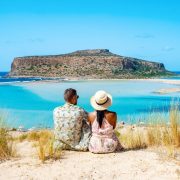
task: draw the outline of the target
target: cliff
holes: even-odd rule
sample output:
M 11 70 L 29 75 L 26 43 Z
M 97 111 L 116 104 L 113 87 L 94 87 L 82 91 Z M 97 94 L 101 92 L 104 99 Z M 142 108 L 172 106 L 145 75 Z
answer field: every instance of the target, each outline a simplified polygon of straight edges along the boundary
M 107 49 L 97 49 L 93 50 L 86 50 L 76 51 L 72 53 L 59 55 L 37 56 L 33 56 L 19 57 L 15 58 L 13 62 L 11 67 L 11 71 L 9 74 L 10 77 L 16 77 L 14 76 L 23 77 L 49 77 L 72 78 L 82 78 L 97 79 L 106 78 L 104 79 L 112 78 L 110 79 L 117 78 L 145 78 L 165 75 L 170 74 L 165 68 L 163 64 L 155 62 L 147 61 L 134 58 L 126 57 L 118 55 L 112 53 Z

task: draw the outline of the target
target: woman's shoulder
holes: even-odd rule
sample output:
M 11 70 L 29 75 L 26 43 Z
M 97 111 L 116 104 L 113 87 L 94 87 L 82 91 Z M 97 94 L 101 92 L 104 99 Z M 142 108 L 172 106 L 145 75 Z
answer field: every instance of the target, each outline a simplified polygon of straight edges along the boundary
M 113 126 L 114 129 L 116 126 L 117 116 L 116 112 L 111 111 L 107 111 L 105 115 L 106 120 Z
M 94 112 L 89 112 L 88 115 L 91 116 L 96 116 L 96 111 L 92 111 Z
M 106 111 L 105 115 L 113 117 L 116 117 L 117 116 L 116 112 L 111 111 L 107 110 L 109 111 Z
M 88 114 L 88 120 L 89 122 L 93 122 L 96 116 L 96 112 L 94 111 L 89 113 Z

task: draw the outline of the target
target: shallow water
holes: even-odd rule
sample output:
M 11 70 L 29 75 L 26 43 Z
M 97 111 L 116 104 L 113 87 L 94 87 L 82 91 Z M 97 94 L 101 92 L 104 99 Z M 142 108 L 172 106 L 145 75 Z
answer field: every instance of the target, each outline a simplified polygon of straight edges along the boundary
M 180 97 L 178 93 L 174 93 L 167 95 L 160 95 L 152 93 L 154 91 L 162 88 L 177 87 L 176 85 L 171 85 L 163 83 L 157 82 L 144 81 L 134 80 L 120 80 L 118 81 L 78 81 L 54 83 L 52 82 L 46 83 L 42 82 L 30 83 L 15 83 L 0 85 L 0 108 L 5 114 L 8 118 L 9 124 L 14 127 L 17 127 L 21 125 L 27 128 L 34 127 L 53 127 L 53 123 L 52 114 L 54 108 L 64 103 L 63 97 L 63 93 L 65 89 L 71 87 L 77 89 L 79 96 L 80 96 L 78 104 L 82 107 L 88 112 L 93 110 L 89 102 L 90 97 L 98 90 L 103 89 L 112 94 L 113 98 L 113 104 L 110 109 L 117 112 L 119 121 L 123 121 L 131 123 L 134 123 L 140 119 L 146 117 L 149 112 L 166 112 L 169 108 L 171 100 L 174 98 Z

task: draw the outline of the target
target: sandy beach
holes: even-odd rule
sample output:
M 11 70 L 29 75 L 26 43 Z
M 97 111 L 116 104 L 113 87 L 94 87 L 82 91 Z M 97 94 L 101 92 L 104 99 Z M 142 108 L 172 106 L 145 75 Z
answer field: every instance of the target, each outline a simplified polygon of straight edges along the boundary
M 156 82 L 175 85 L 180 85 L 180 81 L 179 80 L 171 79 L 161 79 L 157 78 L 147 79 L 91 79 L 77 78 L 57 79 L 59 78 L 53 79 L 54 78 L 47 80 L 34 81 L 18 82 L 14 82 L 14 84 L 25 84 L 23 83 L 34 84 L 49 83 L 53 83 L 68 82 L 72 82 L 81 81 L 79 82 L 86 81 L 123 81 L 121 82 L 126 81 L 138 81 L 142 82 L 140 81 L 152 82 Z
M 44 164 L 40 162 L 37 156 L 36 149 L 30 142 L 24 141 L 17 145 L 18 154 L 21 154 L 21 156 L 0 163 L 0 179 L 4 180 L 6 179 L 10 180 L 13 179 L 49 179 L 71 179 L 76 180 L 85 179 L 89 180 L 94 179 L 102 179 L 106 180 L 113 179 L 161 179 L 174 180 L 180 178 L 180 162 L 172 159 L 167 159 L 163 157 L 149 149 L 145 150 L 126 151 L 122 152 L 106 154 L 93 154 L 89 152 L 79 152 L 67 151 L 63 152 L 61 159 L 54 161 L 50 160 L 45 162 Z
M 59 79 L 59 80 L 57 79 L 36 81 L 24 82 L 18 82 L 17 85 L 20 84 L 22 85 L 27 83 L 27 84 L 31 85 L 44 84 L 53 84 L 67 82 L 75 82 L 80 81 L 78 82 L 89 81 L 89 82 L 96 81 L 100 81 L 100 82 L 105 81 L 109 81 L 116 82 L 114 81 L 124 82 L 128 82 L 126 81 L 133 82 L 148 82 L 152 83 L 154 82 L 166 84 L 171 85 L 173 86 L 170 88 L 155 89 L 152 93 L 156 93 L 161 95 L 165 94 L 176 93 L 180 93 L 180 80 L 170 79 L 155 79 L 157 78 L 151 79 L 107 79 L 83 79 L 75 78 L 73 79 L 63 79 L 65 80 Z
M 180 92 L 180 88 L 167 88 L 165 89 L 160 89 L 154 92 L 154 93 L 163 94 L 175 93 L 179 93 Z

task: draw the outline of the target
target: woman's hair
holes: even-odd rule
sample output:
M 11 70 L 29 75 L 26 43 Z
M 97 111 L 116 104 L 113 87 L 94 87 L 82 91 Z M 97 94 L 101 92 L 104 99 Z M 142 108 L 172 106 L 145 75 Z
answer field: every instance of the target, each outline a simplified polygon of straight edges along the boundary
M 97 111 L 99 110 L 95 111 L 97 112 L 97 121 L 100 127 L 101 128 L 104 116 L 104 114 L 105 110 L 101 111 Z

